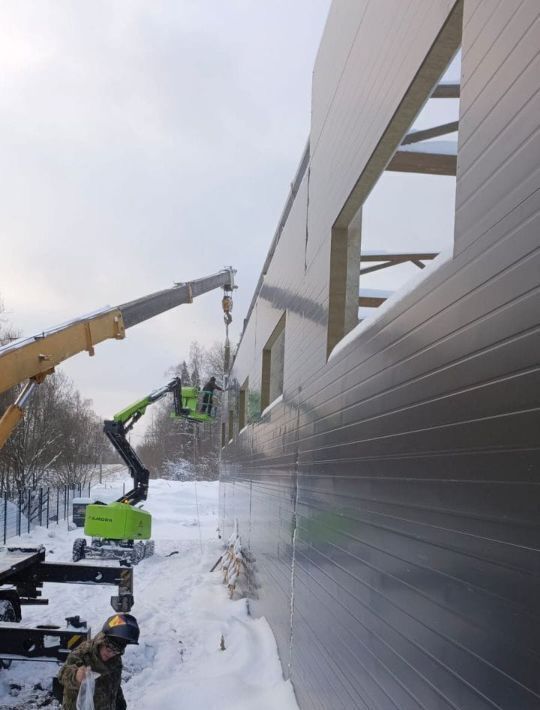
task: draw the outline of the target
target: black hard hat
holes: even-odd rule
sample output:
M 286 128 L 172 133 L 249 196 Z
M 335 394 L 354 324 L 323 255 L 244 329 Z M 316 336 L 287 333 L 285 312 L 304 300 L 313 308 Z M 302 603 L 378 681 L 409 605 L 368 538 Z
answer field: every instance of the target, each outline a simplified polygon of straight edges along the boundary
M 210 379 L 211 382 L 215 382 L 216 380 L 216 379 L 213 375 Z
M 137 621 L 134 616 L 126 613 L 118 613 L 108 618 L 104 624 L 102 630 L 106 637 L 128 644 L 138 644 L 140 631 Z

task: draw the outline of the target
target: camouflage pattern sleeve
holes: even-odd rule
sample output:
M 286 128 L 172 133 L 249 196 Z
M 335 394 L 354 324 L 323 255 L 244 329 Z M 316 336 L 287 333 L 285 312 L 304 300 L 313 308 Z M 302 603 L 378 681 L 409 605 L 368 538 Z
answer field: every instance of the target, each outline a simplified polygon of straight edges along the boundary
M 83 659 L 75 653 L 70 653 L 65 663 L 60 670 L 58 674 L 58 678 L 65 690 L 78 691 L 79 687 L 79 684 L 76 679 L 76 673 L 79 667 L 85 664 L 84 663 Z

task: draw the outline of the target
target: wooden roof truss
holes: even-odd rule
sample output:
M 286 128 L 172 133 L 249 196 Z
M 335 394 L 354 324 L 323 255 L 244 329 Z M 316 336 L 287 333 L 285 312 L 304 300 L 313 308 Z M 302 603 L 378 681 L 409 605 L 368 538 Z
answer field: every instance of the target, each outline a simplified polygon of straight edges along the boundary
M 458 131 L 458 120 L 424 129 L 410 131 L 403 139 L 400 146 L 386 167 L 387 171 L 456 176 L 457 160 L 457 142 L 424 142 L 430 139 L 450 134 Z M 460 92 L 459 84 L 451 83 L 441 83 L 435 89 L 430 98 L 459 98 Z M 414 148 L 409 147 L 414 144 Z
M 400 264 L 409 262 L 422 269 L 427 265 L 423 262 L 434 259 L 439 254 L 435 252 L 424 252 L 420 253 L 377 253 L 361 254 L 361 263 L 359 274 L 363 275 Z M 385 296 L 375 295 L 368 290 L 363 294 L 361 288 L 358 300 L 358 307 L 379 307 L 386 300 Z M 371 263 L 376 262 L 371 266 L 361 266 L 367 262 Z

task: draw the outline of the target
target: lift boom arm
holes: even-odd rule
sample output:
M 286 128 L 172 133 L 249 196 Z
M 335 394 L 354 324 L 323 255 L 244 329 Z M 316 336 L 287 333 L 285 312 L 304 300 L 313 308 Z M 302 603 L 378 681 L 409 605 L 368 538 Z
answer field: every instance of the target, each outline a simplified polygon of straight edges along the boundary
M 169 393 L 173 393 L 175 416 L 181 416 L 181 382 L 177 376 L 166 385 L 154 391 L 147 396 L 118 413 L 112 419 L 104 421 L 104 432 L 128 467 L 134 482 L 134 488 L 117 501 L 133 505 L 141 501 L 146 500 L 148 491 L 149 472 L 139 458 L 127 439 L 126 435 L 137 421 L 144 415 L 148 406 L 164 397 Z

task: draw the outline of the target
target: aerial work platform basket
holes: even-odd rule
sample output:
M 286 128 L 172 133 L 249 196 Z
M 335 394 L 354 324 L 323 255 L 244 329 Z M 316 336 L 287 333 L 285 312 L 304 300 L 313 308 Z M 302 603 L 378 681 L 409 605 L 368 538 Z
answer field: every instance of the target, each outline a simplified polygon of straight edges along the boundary
M 182 386 L 181 392 L 182 410 L 182 414 L 179 416 L 174 413 L 170 414 L 173 419 L 186 418 L 191 421 L 198 422 L 205 422 L 214 421 L 216 417 L 219 404 L 219 399 L 215 392 L 208 390 L 201 390 L 197 387 L 186 387 Z

